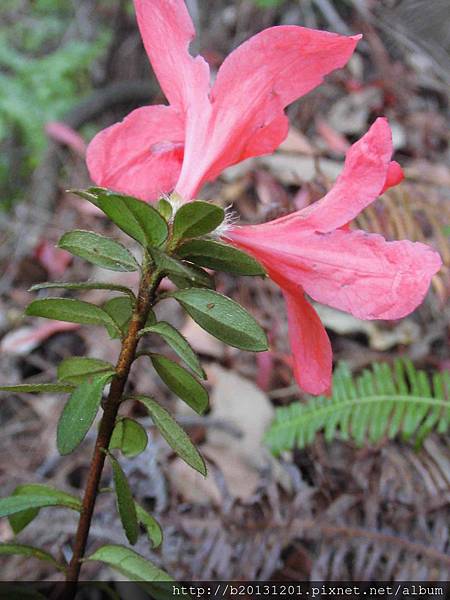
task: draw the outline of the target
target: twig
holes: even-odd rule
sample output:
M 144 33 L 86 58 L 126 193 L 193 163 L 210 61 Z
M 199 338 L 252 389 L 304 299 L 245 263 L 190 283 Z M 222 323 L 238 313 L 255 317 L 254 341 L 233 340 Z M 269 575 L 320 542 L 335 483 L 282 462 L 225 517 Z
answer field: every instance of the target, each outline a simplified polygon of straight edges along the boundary
M 104 406 L 104 412 L 101 420 L 89 471 L 82 504 L 82 508 L 74 544 L 73 553 L 66 575 L 66 588 L 64 592 L 64 600 L 71 600 L 75 598 L 82 560 L 84 556 L 100 481 L 106 456 L 105 451 L 109 446 L 117 415 L 131 366 L 136 356 L 136 349 L 139 341 L 138 332 L 144 325 L 155 296 L 161 277 L 156 270 L 153 274 L 148 267 L 144 265 L 136 306 L 129 327 L 128 332 L 122 343 L 122 347 L 116 367 L 116 374 L 112 381 L 110 391 Z

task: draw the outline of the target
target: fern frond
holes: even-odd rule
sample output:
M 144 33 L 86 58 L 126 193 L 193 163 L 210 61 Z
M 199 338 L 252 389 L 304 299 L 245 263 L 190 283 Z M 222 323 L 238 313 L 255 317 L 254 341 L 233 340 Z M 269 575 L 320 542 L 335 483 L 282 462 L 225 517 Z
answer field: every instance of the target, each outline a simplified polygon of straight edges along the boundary
M 335 371 L 333 383 L 333 397 L 329 398 L 323 396 L 310 398 L 307 403 L 296 402 L 276 410 L 275 419 L 266 435 L 266 442 L 274 454 L 297 447 L 301 449 L 312 443 L 317 433 L 323 430 L 325 439 L 329 442 L 336 438 L 354 441 L 359 447 L 367 442 L 376 443 L 384 437 L 393 438 L 400 434 L 404 440 L 414 440 L 418 447 L 433 429 L 442 434 L 448 430 L 450 422 L 450 402 L 449 398 L 450 376 L 449 372 L 433 374 L 431 380 L 425 372 L 416 369 L 410 360 L 397 360 L 392 367 L 385 363 L 377 363 L 354 379 L 348 367 L 342 363 Z

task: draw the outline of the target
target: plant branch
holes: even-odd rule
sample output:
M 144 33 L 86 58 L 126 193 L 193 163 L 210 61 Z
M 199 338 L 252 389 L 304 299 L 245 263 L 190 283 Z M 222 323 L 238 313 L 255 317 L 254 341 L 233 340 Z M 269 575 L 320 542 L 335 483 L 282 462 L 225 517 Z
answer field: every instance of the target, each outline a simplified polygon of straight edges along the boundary
M 121 350 L 116 367 L 116 374 L 112 380 L 109 394 L 105 403 L 87 479 L 80 517 L 75 539 L 72 558 L 67 569 L 66 578 L 67 583 L 64 598 L 71 600 L 75 597 L 77 584 L 89 534 L 93 514 L 106 455 L 105 451 L 109 446 L 117 415 L 131 366 L 136 356 L 136 349 L 139 341 L 138 332 L 145 324 L 162 276 L 156 271 L 152 272 L 146 263 L 144 263 L 136 304 L 126 336 L 123 340 Z

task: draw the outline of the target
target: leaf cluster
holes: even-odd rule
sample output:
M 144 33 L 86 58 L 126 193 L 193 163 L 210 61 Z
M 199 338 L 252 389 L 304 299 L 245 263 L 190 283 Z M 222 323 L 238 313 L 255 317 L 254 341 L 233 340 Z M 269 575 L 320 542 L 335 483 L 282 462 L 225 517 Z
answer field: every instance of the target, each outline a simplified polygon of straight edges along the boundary
M 155 207 L 134 198 L 98 188 L 75 192 L 96 206 L 140 248 L 131 250 L 116 240 L 89 231 L 75 230 L 64 234 L 58 245 L 75 256 L 108 270 L 124 272 L 139 271 L 141 280 L 138 293 L 124 286 L 102 282 L 51 282 L 33 286 L 32 290 L 39 292 L 61 289 L 68 293 L 100 288 L 111 292 L 112 297 L 100 306 L 72 297 L 41 297 L 31 302 L 26 311 L 27 316 L 47 318 L 106 328 L 112 340 L 119 340 L 125 348 L 131 334 L 139 346 L 133 360 L 145 358 L 166 386 L 197 413 L 202 415 L 208 408 L 208 392 L 202 381 L 207 379 L 198 356 L 188 342 L 172 324 L 157 319 L 153 306 L 169 298 L 173 299 L 204 329 L 227 344 L 249 351 L 263 351 L 267 349 L 266 335 L 256 321 L 243 307 L 216 291 L 213 274 L 205 268 L 243 275 L 264 275 L 264 270 L 253 258 L 238 250 L 216 241 L 211 235 L 224 219 L 224 210 L 214 204 L 197 201 L 184 205 L 175 212 L 165 198 Z M 105 389 L 118 375 L 115 365 L 97 358 L 75 356 L 64 359 L 58 366 L 56 382 L 2 386 L 0 390 L 18 393 L 70 393 L 57 425 L 57 447 L 61 455 L 71 454 L 83 441 L 94 423 L 102 404 Z M 136 502 L 119 458 L 132 459 L 145 451 L 148 441 L 147 431 L 137 420 L 119 412 L 108 448 L 103 449 L 111 466 L 118 513 L 128 542 L 136 545 L 142 526 L 154 547 L 162 542 L 161 528 L 152 515 Z M 52 506 L 81 511 L 81 500 L 46 486 L 27 485 L 18 487 L 11 496 L 0 500 L 0 516 L 7 516 L 16 535 L 38 516 L 41 508 Z M 121 399 L 140 403 L 150 417 L 154 426 L 176 454 L 199 473 L 206 477 L 206 462 L 188 435 L 164 407 L 154 399 L 141 394 L 131 396 L 124 393 Z M 91 560 L 103 560 L 124 574 L 145 581 L 168 578 L 166 574 L 131 550 L 121 546 L 103 546 L 91 556 Z M 14 552 L 57 562 L 43 551 L 16 544 L 0 547 L 0 553 Z M 147 342 L 148 336 L 156 336 L 163 340 L 173 355 L 151 351 Z M 145 281 L 152 303 L 146 314 L 142 314 L 141 293 Z M 165 276 L 175 284 L 175 290 L 164 294 L 158 292 L 158 285 Z

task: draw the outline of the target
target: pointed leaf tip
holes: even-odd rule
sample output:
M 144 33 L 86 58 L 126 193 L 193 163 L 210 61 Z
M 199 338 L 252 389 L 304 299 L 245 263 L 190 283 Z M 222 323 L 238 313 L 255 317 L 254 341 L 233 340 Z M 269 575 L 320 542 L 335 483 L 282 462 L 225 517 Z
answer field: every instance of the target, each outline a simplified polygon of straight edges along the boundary
M 137 514 L 138 520 L 145 528 L 149 539 L 155 549 L 161 545 L 163 538 L 162 530 L 159 524 L 154 517 L 150 514 L 138 504 L 135 501 L 135 506 Z
M 111 462 L 119 514 L 126 536 L 130 544 L 134 545 L 137 541 L 139 533 L 139 527 L 136 509 L 131 490 L 126 476 L 116 458 L 109 453 L 109 458 Z
M 105 545 L 100 548 L 91 555 L 87 560 L 96 560 L 104 562 L 128 578 L 133 581 L 146 582 L 154 582 L 173 581 L 173 579 L 164 571 L 159 568 L 136 552 L 123 546 L 117 545 Z
M 185 369 L 173 361 L 162 355 L 152 353 L 150 357 L 154 368 L 169 389 L 185 402 L 195 411 L 199 414 L 203 414 L 206 410 L 208 406 L 208 394 L 205 388 Z
M 206 477 L 207 471 L 205 461 L 187 434 L 169 413 L 153 399 L 145 396 L 137 396 L 133 398 L 142 403 L 148 411 L 155 425 L 162 436 L 177 455 L 185 461 L 189 465 L 201 474 Z
M 166 342 L 191 369 L 198 376 L 204 379 L 207 379 L 205 373 L 196 354 L 188 342 L 181 333 L 178 332 L 173 326 L 166 322 L 162 321 L 146 327 L 139 332 L 140 336 L 150 333 L 155 333 L 161 336 Z

